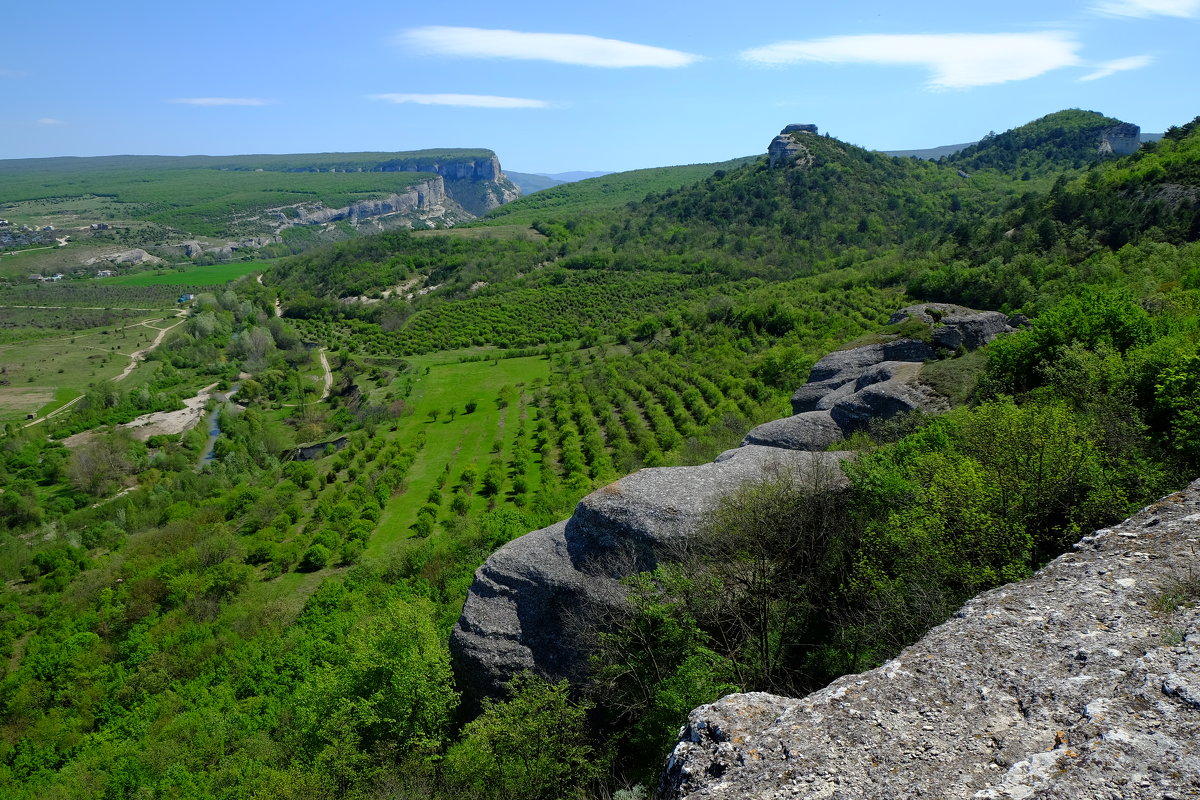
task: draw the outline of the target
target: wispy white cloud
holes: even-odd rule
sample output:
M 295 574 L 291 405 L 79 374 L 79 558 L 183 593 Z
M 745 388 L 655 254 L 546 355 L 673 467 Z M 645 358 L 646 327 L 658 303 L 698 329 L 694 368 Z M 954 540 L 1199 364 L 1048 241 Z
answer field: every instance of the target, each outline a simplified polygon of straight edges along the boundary
M 37 125 L 48 126 L 55 126 L 65 124 L 64 120 L 53 118 L 45 117 L 37 120 Z
M 1154 60 L 1153 56 L 1145 55 L 1117 59 L 1098 65 L 1095 71 L 1078 79 L 1082 81 L 1090 81 L 1108 77 L 1118 72 L 1142 68 L 1150 65 Z
M 438 105 L 483 108 L 548 108 L 548 103 L 542 100 L 523 98 L 485 95 L 455 94 L 386 93 L 385 93 L 370 95 L 370 99 L 399 104 L 409 103 L 427 105 Z
M 395 43 L 424 52 L 476 58 L 502 58 L 526 60 L 543 60 L 560 63 L 609 68 L 638 67 L 654 67 L 671 68 L 683 67 L 700 60 L 700 56 L 680 51 L 581 34 L 535 33 L 496 29 L 484 29 L 464 27 L 428 26 L 406 30 L 396 36 Z
M 269 105 L 271 101 L 259 98 L 204 97 L 195 97 L 193 98 L 179 98 L 167 99 L 168 103 L 193 105 L 198 106 L 262 106 Z
M 1080 44 L 1069 34 L 1060 31 L 1004 34 L 883 34 L 840 36 L 804 41 L 785 41 L 745 51 L 740 56 L 746 61 L 768 65 L 782 65 L 802 62 L 855 63 L 916 66 L 925 67 L 932 72 L 929 85 L 934 88 L 967 88 L 1032 78 L 1052 70 L 1081 63 L 1077 54 Z
M 0 68 L 0 78 L 14 78 L 27 77 L 31 74 L 24 71 L 4 68 Z
M 1098 13 L 1110 16 L 1135 17 L 1143 18 L 1155 16 L 1190 17 L 1200 16 L 1200 0 L 1104 0 L 1093 5 L 1092 9 Z

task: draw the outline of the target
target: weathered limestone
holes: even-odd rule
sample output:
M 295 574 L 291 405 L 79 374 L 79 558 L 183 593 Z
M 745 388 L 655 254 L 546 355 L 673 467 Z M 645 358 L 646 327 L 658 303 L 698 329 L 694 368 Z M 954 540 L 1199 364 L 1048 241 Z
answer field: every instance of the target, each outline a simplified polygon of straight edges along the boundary
M 759 445 L 797 450 L 824 450 L 843 439 L 843 432 L 828 410 L 819 410 L 800 413 L 791 417 L 771 421 L 758 426 L 751 430 L 742 441 L 742 445 Z
M 947 401 L 919 382 L 922 362 L 938 357 L 931 345 L 911 339 L 900 339 L 827 354 L 812 368 L 809 383 L 792 397 L 794 416 L 760 425 L 747 434 L 740 447 L 721 454 L 713 463 L 688 467 L 644 469 L 584 497 L 569 520 L 520 537 L 501 548 L 479 569 L 450 642 L 456 669 L 469 701 L 501 694 L 503 685 L 521 670 L 530 669 L 552 678 L 579 677 L 586 654 L 573 632 L 590 612 L 621 597 L 620 578 L 653 568 L 690 534 L 701 529 L 720 499 L 740 486 L 782 469 L 804 481 L 819 472 L 828 474 L 828 481 L 846 482 L 837 464 L 852 454 L 824 451 L 872 420 L 916 409 L 934 412 L 947 409 Z M 936 315 L 964 317 L 964 341 L 975 341 L 987 335 L 971 318 L 979 313 L 954 307 L 955 313 L 936 311 Z M 922 307 L 911 314 L 928 313 Z
M 906 307 L 896 312 L 889 320 L 889 324 L 895 324 L 913 316 L 933 326 L 933 338 L 936 345 L 952 350 L 962 347 L 968 350 L 974 350 L 990 342 L 998 335 L 1014 331 L 1009 317 L 1001 312 L 976 310 L 952 304 L 940 303 L 928 303 Z
M 620 598 L 619 578 L 654 567 L 679 539 L 698 529 L 721 497 L 745 483 L 780 470 L 806 481 L 818 474 L 835 483 L 845 480 L 837 465 L 850 453 L 808 453 L 752 445 L 725 452 L 713 463 L 690 467 L 643 469 L 581 499 L 572 518 L 513 540 L 492 554 L 477 573 L 450 642 L 459 681 L 469 699 L 501 695 L 503 685 L 521 670 L 530 669 L 555 679 L 577 676 L 585 658 L 573 634 L 578 614 L 592 605 L 610 603 Z
M 905 362 L 920 362 L 937 359 L 937 355 L 933 348 L 923 342 L 910 339 L 900 339 L 892 341 L 833 352 L 825 356 L 812 367 L 807 383 L 792 395 L 792 407 L 795 414 L 820 409 L 819 402 L 828 395 L 848 385 L 854 384 L 868 369 L 884 362 L 894 361 Z
M 800 700 L 756 693 L 732 695 L 692 712 L 658 786 L 660 800 L 741 800 L 745 798 L 980 798 L 1183 798 L 1200 791 L 1200 607 L 1155 610 L 1166 586 L 1192 575 L 1200 542 L 1200 485 L 1200 480 L 1115 527 L 1097 532 L 1026 581 L 989 591 L 970 601 L 952 618 L 877 670 L 845 677 Z

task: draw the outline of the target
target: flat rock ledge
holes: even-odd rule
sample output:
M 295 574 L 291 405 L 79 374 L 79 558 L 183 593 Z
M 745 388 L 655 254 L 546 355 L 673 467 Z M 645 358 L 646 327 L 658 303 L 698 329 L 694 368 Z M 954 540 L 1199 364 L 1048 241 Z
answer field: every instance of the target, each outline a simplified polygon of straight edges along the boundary
M 570 519 L 517 538 L 495 551 L 476 572 L 461 615 L 451 635 L 450 646 L 457 679 L 469 702 L 503 695 L 503 685 L 526 669 L 555 680 L 578 677 L 586 659 L 586 618 L 590 612 L 622 598 L 621 578 L 654 567 L 662 557 L 670 558 L 671 547 L 701 526 L 721 498 L 747 482 L 782 473 L 798 481 L 821 481 L 826 485 L 847 485 L 839 463 L 854 454 L 843 452 L 811 453 L 748 445 L 725 452 L 712 463 L 697 466 L 642 469 L 583 498 Z
M 1200 551 L 1200 484 L 1199 480 L 1114 527 L 1098 531 L 1027 580 L 986 592 L 967 603 L 955 616 L 878 669 L 842 678 L 801 700 L 758 693 L 733 695 L 693 710 L 660 780 L 658 800 L 928 798 L 1015 799 L 1182 798 L 1200 796 L 1200 608 L 1161 609 L 1164 588 L 1194 575 Z

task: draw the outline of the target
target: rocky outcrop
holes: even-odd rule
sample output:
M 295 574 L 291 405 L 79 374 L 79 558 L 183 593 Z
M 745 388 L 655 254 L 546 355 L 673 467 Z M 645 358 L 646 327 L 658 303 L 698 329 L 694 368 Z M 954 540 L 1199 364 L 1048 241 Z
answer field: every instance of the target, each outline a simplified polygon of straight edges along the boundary
M 933 348 L 924 342 L 911 339 L 896 340 L 838 351 L 828 354 L 812 367 L 807 382 L 792 395 L 793 413 L 798 414 L 807 411 L 828 410 L 837 399 L 852 392 L 856 383 L 868 369 L 884 362 L 920 362 L 937 359 L 937 355 Z
M 404 171 L 433 173 L 443 177 L 448 195 L 463 208 L 475 216 L 482 216 L 491 210 L 520 196 L 520 190 L 502 171 L 498 158 L 493 153 L 490 157 L 470 158 L 413 158 L 381 163 L 376 169 L 380 171 Z
M 347 220 L 356 225 L 369 220 L 391 215 L 407 215 L 428 222 L 461 221 L 469 218 L 447 194 L 444 181 L 439 177 L 412 185 L 402 192 L 393 193 L 385 197 L 362 200 L 341 208 L 329 208 L 320 203 L 309 203 L 273 210 L 278 222 L 284 227 L 295 225 L 315 225 Z
M 934 344 L 954 351 L 961 347 L 967 350 L 973 350 L 983 346 L 999 335 L 1011 332 L 1015 329 L 1014 320 L 1001 312 L 981 311 L 946 303 L 927 303 L 906 307 L 896 312 L 889 320 L 889 324 L 896 324 L 908 318 L 916 318 L 934 327 L 932 333 Z
M 153 265 L 165 263 L 162 259 L 138 248 L 110 253 L 86 259 L 82 264 L 89 266 L 105 262 L 120 266 Z
M 1012 332 L 1018 322 L 999 312 L 979 311 L 951 304 L 931 303 L 906 307 L 893 314 L 888 325 L 896 325 L 913 317 L 929 326 L 928 335 L 933 344 L 908 337 L 832 352 L 813 365 L 807 382 L 792 395 L 792 417 L 759 425 L 746 436 L 744 443 L 817 451 L 833 445 L 849 433 L 867 426 L 873 421 L 916 410 L 936 413 L 948 409 L 948 401 L 921 382 L 921 363 L 938 359 L 938 348 L 953 351 L 978 349 L 1002 334 Z
M 1103 155 L 1126 155 L 1136 152 L 1140 147 L 1141 142 L 1140 127 L 1129 123 L 1122 123 L 1102 130 L 1099 137 L 1098 152 Z
M 492 554 L 478 571 L 450 640 L 457 678 L 469 700 L 501 695 L 503 685 L 522 670 L 530 669 L 554 679 L 578 677 L 585 655 L 575 632 L 586 624 L 587 609 L 615 602 L 622 596 L 618 579 L 655 566 L 704 522 L 721 498 L 747 482 L 775 473 L 789 474 L 799 481 L 845 482 L 837 465 L 850 454 L 833 452 L 811 453 L 748 445 L 722 454 L 713 463 L 690 467 L 643 469 L 583 498 L 570 519 L 517 538 Z
M 753 445 L 776 447 L 797 450 L 824 450 L 844 439 L 844 431 L 834 420 L 830 412 L 826 410 L 804 412 L 787 418 L 771 421 L 758 426 L 751 430 L 742 441 L 742 446 Z
M 801 480 L 825 473 L 824 485 L 845 480 L 837 465 L 851 454 L 825 451 L 871 421 L 918 409 L 935 412 L 947 409 L 948 402 L 919 381 L 922 363 L 938 357 L 932 345 L 913 339 L 895 339 L 827 354 L 810 371 L 809 382 L 792 397 L 794 416 L 762 424 L 748 433 L 740 447 L 721 454 L 713 463 L 690 467 L 644 469 L 586 496 L 570 519 L 516 539 L 493 554 L 478 571 L 450 641 L 456 672 L 469 702 L 501 694 L 503 685 L 521 670 L 530 669 L 554 679 L 579 677 L 587 644 L 573 637 L 572 630 L 588 629 L 588 620 L 621 597 L 620 578 L 653 568 L 693 532 L 702 529 L 714 506 L 737 487 L 784 468 Z M 963 307 L 929 304 L 901 310 L 893 323 L 914 315 L 930 325 L 957 331 L 963 344 L 984 340 L 998 332 L 990 312 L 974 312 Z
M 980 798 L 1183 798 L 1200 793 L 1200 589 L 1193 567 L 1200 544 L 1200 481 L 1114 527 L 1096 532 L 1028 580 L 989 591 L 969 602 L 950 620 L 876 670 L 844 677 L 801 700 L 758 693 L 732 695 L 693 711 L 668 762 L 659 787 L 659 800 L 741 800 L 745 798 Z
M 785 127 L 778 136 L 774 138 L 768 147 L 768 163 L 770 168 L 798 166 L 806 167 L 814 164 L 814 157 L 802 143 L 803 137 L 807 135 L 816 135 L 818 126 L 809 124 L 792 124 Z

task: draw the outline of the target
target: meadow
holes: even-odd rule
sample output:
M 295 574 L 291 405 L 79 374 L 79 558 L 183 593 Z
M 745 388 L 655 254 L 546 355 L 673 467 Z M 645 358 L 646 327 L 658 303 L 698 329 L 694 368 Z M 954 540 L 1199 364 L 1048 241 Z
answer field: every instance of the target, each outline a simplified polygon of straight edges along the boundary
M 90 384 L 118 377 L 130 362 L 130 354 L 151 344 L 161 329 L 175 322 L 175 315 L 140 312 L 137 316 L 125 316 L 108 325 L 60 332 L 47 337 L 0 345 L 0 377 L 8 383 L 0 386 L 0 424 L 23 420 L 29 414 L 41 415 L 84 393 Z M 7 316 L 15 310 L 0 307 L 0 312 Z M 45 310 L 40 313 L 54 314 L 56 310 Z
M 117 276 L 112 278 L 99 279 L 106 285 L 139 287 L 152 286 L 170 286 L 185 289 L 216 286 L 225 284 L 256 272 L 260 272 L 270 268 L 271 262 L 254 260 L 175 269 L 162 269 Z

